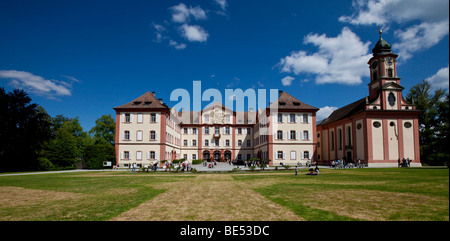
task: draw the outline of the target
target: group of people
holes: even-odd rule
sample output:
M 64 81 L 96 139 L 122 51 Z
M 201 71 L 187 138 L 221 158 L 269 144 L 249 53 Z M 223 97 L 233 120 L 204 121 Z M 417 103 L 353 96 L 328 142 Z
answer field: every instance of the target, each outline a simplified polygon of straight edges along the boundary
M 217 166 L 217 161 L 215 161 L 215 160 L 209 163 L 205 160 L 203 160 L 202 165 L 205 167 L 211 168 L 215 168 L 216 164 Z
M 306 175 L 318 175 L 320 174 L 319 167 L 318 168 L 317 164 L 315 168 L 311 167 L 309 168 L 309 172 L 306 173 Z M 299 175 L 298 174 L 298 166 L 296 166 L 295 169 L 295 176 Z
M 404 158 L 402 159 L 398 158 L 398 167 L 410 167 L 410 164 L 412 160 L 408 157 L 409 158 Z
M 345 157 L 341 159 L 337 158 L 339 159 L 329 161 L 330 168 L 343 168 L 345 169 L 346 167 L 351 168 L 355 167 L 358 168 L 362 168 L 366 166 L 366 164 L 359 159 L 355 162 L 351 161 L 346 161 Z

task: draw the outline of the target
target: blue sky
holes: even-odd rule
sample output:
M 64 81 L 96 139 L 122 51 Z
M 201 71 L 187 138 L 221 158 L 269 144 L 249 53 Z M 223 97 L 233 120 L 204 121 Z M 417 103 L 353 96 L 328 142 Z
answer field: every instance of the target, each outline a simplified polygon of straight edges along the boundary
M 78 117 L 86 132 L 95 125 L 95 120 L 105 114 L 115 115 L 112 108 L 129 102 L 148 91 L 155 91 L 157 96 L 173 107 L 177 102 L 169 102 L 171 91 L 181 87 L 192 93 L 193 81 L 202 80 L 202 90 L 219 87 L 224 96 L 224 89 L 278 89 L 286 91 L 303 102 L 322 109 L 319 115 L 324 116 L 332 110 L 346 105 L 368 95 L 369 68 L 366 63 L 371 58 L 371 51 L 379 37 L 377 28 L 383 28 L 383 38 L 392 44 L 393 51 L 399 54 L 398 72 L 405 92 L 424 79 L 429 79 L 435 88 L 449 88 L 449 4 L 447 0 L 320 0 L 316 1 L 260 0 L 224 0 L 104 1 L 90 0 L 62 1 L 2 0 L 0 6 L 0 85 L 9 91 L 15 88 L 25 89 L 36 103 L 44 107 L 51 116 L 62 114 L 69 117 Z

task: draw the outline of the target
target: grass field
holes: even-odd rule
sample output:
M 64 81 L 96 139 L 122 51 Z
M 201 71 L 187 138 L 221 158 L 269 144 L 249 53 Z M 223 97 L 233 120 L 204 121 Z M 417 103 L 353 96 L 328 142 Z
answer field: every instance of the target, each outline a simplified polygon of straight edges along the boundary
M 89 172 L 12 176 L 0 176 L 0 220 L 178 220 L 182 221 L 187 220 L 252 220 L 256 221 L 283 220 L 376 220 L 449 221 L 449 170 L 428 168 L 396 168 L 384 169 L 367 168 L 339 170 L 322 169 L 320 176 L 308 176 L 303 169 L 296 177 L 293 171 L 268 172 L 264 173 L 184 174 L 113 172 Z

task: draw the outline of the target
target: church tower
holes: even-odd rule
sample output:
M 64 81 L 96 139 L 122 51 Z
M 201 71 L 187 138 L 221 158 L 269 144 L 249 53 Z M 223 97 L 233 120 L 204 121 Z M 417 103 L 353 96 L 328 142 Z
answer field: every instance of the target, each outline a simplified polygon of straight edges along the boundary
M 369 101 L 372 102 L 377 101 L 380 105 L 381 109 L 399 110 L 402 109 L 402 90 L 404 89 L 400 84 L 400 79 L 397 74 L 397 57 L 399 56 L 391 51 L 391 44 L 382 38 L 382 31 L 380 30 L 380 37 L 372 51 L 373 52 L 373 56 L 368 63 L 370 70 L 369 97 Z

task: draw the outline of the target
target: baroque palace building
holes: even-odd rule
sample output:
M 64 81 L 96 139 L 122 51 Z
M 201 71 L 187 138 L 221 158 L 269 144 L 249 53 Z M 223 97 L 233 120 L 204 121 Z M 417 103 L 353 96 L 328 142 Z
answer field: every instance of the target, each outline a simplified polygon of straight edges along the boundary
M 373 56 L 368 63 L 370 71 L 369 95 L 348 105 L 336 110 L 327 118 L 316 125 L 316 113 L 319 109 L 304 103 L 285 92 L 280 91 L 278 100 L 262 110 L 239 112 L 228 109 L 219 102 L 213 103 L 201 111 L 178 111 L 167 106 L 161 99 L 157 99 L 154 92 L 148 92 L 127 104 L 113 108 L 116 112 L 116 132 L 115 141 L 117 164 L 120 168 L 126 168 L 135 163 L 140 167 L 163 160 L 170 161 L 183 158 L 189 161 L 198 159 L 223 161 L 230 160 L 269 159 L 271 165 L 306 163 L 307 162 L 326 164 L 333 160 L 344 160 L 348 162 L 360 160 L 370 166 L 397 166 L 399 159 L 408 158 L 412 160 L 411 166 L 420 166 L 419 131 L 418 117 L 421 112 L 403 98 L 400 80 L 397 74 L 397 54 L 391 52 L 391 45 L 382 38 L 380 33 L 380 39 L 372 50 Z
M 271 104 L 278 106 L 278 110 L 271 113 L 269 107 L 255 111 L 251 109 L 247 112 L 234 112 L 216 101 L 201 111 L 182 111 L 178 112 L 173 108 L 169 108 L 161 99 L 157 99 L 154 92 L 148 92 L 129 103 L 115 108 L 116 114 L 116 134 L 115 143 L 117 160 L 116 165 L 123 169 L 135 163 L 139 166 L 145 166 L 156 161 L 166 160 L 170 161 L 183 158 L 189 161 L 198 159 L 223 161 L 234 160 L 249 160 L 250 158 L 269 159 L 271 165 L 304 163 L 314 160 L 316 149 L 316 113 L 318 109 L 302 102 L 285 92 L 280 91 L 278 100 Z

